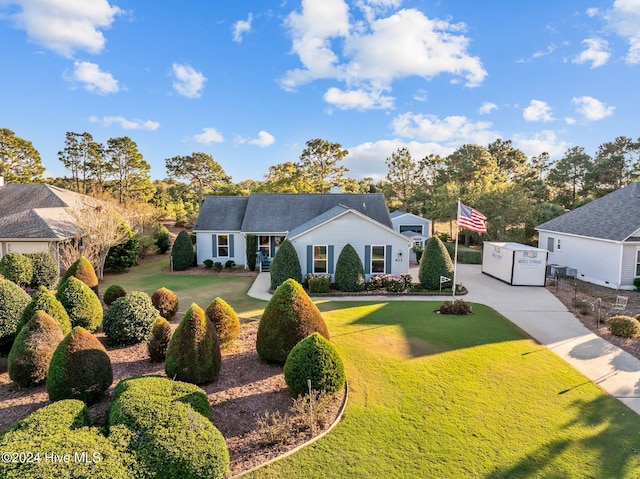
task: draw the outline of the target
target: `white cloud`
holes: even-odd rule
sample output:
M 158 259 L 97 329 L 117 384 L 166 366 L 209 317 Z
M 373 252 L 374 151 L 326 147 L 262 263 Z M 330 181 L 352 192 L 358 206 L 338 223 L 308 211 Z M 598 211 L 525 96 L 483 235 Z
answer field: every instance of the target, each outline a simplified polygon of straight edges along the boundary
M 576 111 L 582 115 L 587 120 L 596 121 L 612 115 L 615 109 L 613 106 L 608 106 L 604 103 L 590 96 L 584 96 L 580 97 L 574 97 L 571 102 L 576 106 Z
M 269 146 L 275 143 L 275 137 L 269 133 L 263 130 L 258 133 L 258 137 L 254 139 L 247 139 L 242 137 L 238 137 L 236 141 L 241 144 L 250 144 L 258 146 L 264 148 Z
M 524 152 L 529 157 L 538 156 L 545 151 L 552 157 L 560 156 L 571 146 L 568 142 L 559 140 L 556 133 L 551 130 L 544 130 L 529 136 L 522 134 L 516 134 L 512 137 L 514 146 Z
M 214 128 L 203 128 L 203 132 L 199 134 L 194 135 L 193 138 L 196 142 L 204 144 L 219 143 L 223 142 L 224 140 L 223 136 Z
M 202 73 L 198 72 L 190 66 L 174 63 L 172 67 L 175 79 L 173 83 L 173 87 L 179 94 L 188 98 L 199 98 L 202 90 L 207 79 Z
M 629 44 L 629 49 L 626 57 L 626 61 L 631 64 L 635 64 L 640 63 L 640 3 L 636 0 L 616 0 L 613 4 L 612 9 L 607 12 L 605 17 L 610 27 L 620 36 L 626 39 Z
M 593 8 L 588 8 L 586 11 L 587 16 L 592 17 L 590 18 L 596 17 L 599 13 L 599 12 L 598 8 L 592 7 Z
M 235 23 L 233 29 L 233 41 L 238 43 L 242 43 L 243 35 L 251 31 L 253 16 L 250 12 L 247 19 L 248 20 L 240 20 Z
M 361 110 L 380 109 L 388 109 L 393 107 L 394 98 L 389 96 L 384 96 L 381 91 L 369 91 L 364 89 L 350 90 L 344 91 L 332 86 L 327 91 L 324 96 L 324 100 L 328 103 L 342 110 L 353 109 Z
M 360 1 L 355 4 L 365 11 L 365 21 L 350 23 L 348 6 L 344 0 L 303 0 L 301 12 L 291 12 L 286 21 L 292 41 L 292 51 L 299 56 L 302 67 L 287 72 L 281 80 L 281 86 L 287 90 L 292 90 L 301 85 L 319 79 L 331 79 L 345 83 L 348 91 L 388 91 L 395 80 L 416 75 L 428 79 L 447 72 L 455 78 L 464 78 L 467 86 L 477 86 L 483 82 L 487 74 L 479 58 L 468 53 L 470 40 L 462 34 L 465 28 L 464 24 L 456 24 L 443 20 L 432 20 L 416 9 L 402 9 L 386 17 L 376 18 L 376 14 L 399 6 L 399 1 Z M 363 108 L 363 101 L 354 101 L 355 108 Z M 381 104 L 374 102 L 372 108 L 379 108 Z
M 428 115 L 409 113 L 405 113 L 394 118 L 391 126 L 395 135 L 405 138 L 423 141 L 444 142 L 449 145 L 456 144 L 473 143 L 483 145 L 488 144 L 501 136 L 497 133 L 491 130 L 492 122 L 472 122 L 464 116 L 451 116 L 441 119 L 434 115 Z
M 64 77 L 66 81 L 83 83 L 85 90 L 103 95 L 113 93 L 117 93 L 120 89 L 117 80 L 109 73 L 101 71 L 98 65 L 93 63 L 76 61 L 74 64 L 74 71 L 70 74 L 65 73 Z
M 523 113 L 523 117 L 526 121 L 533 122 L 538 121 L 549 122 L 554 120 L 552 113 L 552 109 L 546 102 L 538 100 L 532 100 L 529 106 L 524 109 Z
M 138 120 L 140 119 L 129 120 L 121 116 L 107 116 L 100 118 L 93 116 L 88 119 L 93 123 L 98 123 L 105 127 L 109 127 L 114 124 L 118 124 L 123 130 L 141 130 L 154 131 L 160 127 L 160 123 L 149 120 Z
M 573 63 L 581 64 L 584 63 L 591 62 L 591 69 L 605 65 L 608 61 L 611 55 L 609 51 L 609 45 L 606 40 L 599 38 L 590 38 L 580 42 L 588 47 L 576 57 L 573 59 Z
M 492 112 L 493 111 L 498 109 L 498 106 L 494 103 L 486 101 L 482 103 L 482 104 L 478 111 L 479 111 L 480 114 L 488 114 Z
M 6 0 L 0 3 L 6 3 L 20 7 L 19 11 L 8 15 L 20 28 L 25 30 L 31 41 L 68 58 L 72 57 L 75 51 L 80 50 L 95 54 L 101 52 L 104 47 L 106 40 L 101 30 L 109 28 L 117 15 L 124 13 L 119 7 L 110 5 L 107 0 L 69 0 L 63 1 L 41 0 Z

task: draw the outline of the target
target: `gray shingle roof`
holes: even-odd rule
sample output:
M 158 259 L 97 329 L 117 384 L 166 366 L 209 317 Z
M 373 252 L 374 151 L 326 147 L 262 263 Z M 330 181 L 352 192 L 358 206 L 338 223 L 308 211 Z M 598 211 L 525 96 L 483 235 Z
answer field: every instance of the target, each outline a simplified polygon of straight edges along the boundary
M 624 241 L 640 228 L 640 182 L 636 182 L 593 201 L 554 219 L 539 225 L 537 229 L 616 241 Z
M 321 224 L 332 219 L 349 210 L 348 208 L 342 205 L 338 205 L 323 213 L 317 216 L 309 221 L 298 226 L 290 231 L 288 237 L 292 238 Z
M 195 223 L 193 230 L 226 231 L 240 231 L 247 207 L 248 197 L 208 196 L 207 196 L 200 210 L 200 213 Z

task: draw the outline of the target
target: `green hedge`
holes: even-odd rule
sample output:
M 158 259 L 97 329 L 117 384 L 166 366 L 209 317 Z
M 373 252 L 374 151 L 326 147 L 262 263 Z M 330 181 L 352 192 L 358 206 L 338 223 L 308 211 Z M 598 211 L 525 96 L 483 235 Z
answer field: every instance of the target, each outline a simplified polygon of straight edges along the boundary
M 19 253 L 12 252 L 3 256 L 0 260 L 0 275 L 4 276 L 8 280 L 12 281 L 20 286 L 27 286 L 31 283 L 33 275 L 33 261 L 26 256 Z
M 458 263 L 463 264 L 482 264 L 482 251 L 459 245 L 458 246 Z M 455 243 L 445 243 L 445 246 L 452 260 L 454 259 L 455 249 Z
M 0 351 L 8 350 L 12 342 L 18 331 L 17 327 L 25 307 L 30 303 L 31 299 L 27 293 L 17 285 L 11 281 L 0 277 Z
M 49 253 L 40 252 L 42 253 L 30 253 L 25 255 L 33 261 L 33 275 L 29 287 L 35 289 L 40 286 L 44 286 L 48 288 L 53 288 L 57 283 L 59 276 L 59 271 L 57 263 Z

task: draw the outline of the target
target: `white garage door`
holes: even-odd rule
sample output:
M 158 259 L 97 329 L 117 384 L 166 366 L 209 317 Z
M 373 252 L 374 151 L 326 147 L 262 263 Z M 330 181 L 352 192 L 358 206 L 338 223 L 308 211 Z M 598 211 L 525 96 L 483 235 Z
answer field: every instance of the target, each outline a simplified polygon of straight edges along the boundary
M 14 252 L 25 254 L 26 253 L 47 252 L 49 251 L 47 242 L 12 242 L 7 244 L 7 253 Z

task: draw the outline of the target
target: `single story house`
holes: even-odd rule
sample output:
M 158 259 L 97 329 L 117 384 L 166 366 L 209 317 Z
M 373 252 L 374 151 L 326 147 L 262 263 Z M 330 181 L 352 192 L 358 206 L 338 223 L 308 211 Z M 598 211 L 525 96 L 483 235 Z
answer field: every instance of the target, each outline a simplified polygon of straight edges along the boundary
M 58 261 L 59 244 L 82 235 L 82 232 L 69 212 L 69 208 L 85 203 L 88 197 L 50 185 L 42 184 L 3 184 L 0 188 L 0 257 L 12 252 L 25 253 L 48 252 Z
M 424 247 L 426 242 L 430 236 L 430 231 L 431 221 L 416 215 L 402 211 L 395 211 L 391 213 L 391 218 L 394 230 L 408 237 L 412 242 L 412 246 L 420 246 Z M 416 255 L 412 248 L 410 250 L 410 258 L 412 262 L 416 262 Z
M 548 263 L 576 269 L 578 279 L 611 288 L 629 290 L 633 289 L 633 279 L 640 276 L 640 196 L 640 182 L 636 182 L 577 208 L 565 214 L 538 226 L 540 248 L 546 248 L 549 253 Z
M 223 263 L 232 259 L 237 265 L 246 265 L 246 236 L 250 234 L 257 236 L 257 253 L 261 267 L 266 269 L 284 238 L 290 240 L 298 255 L 303 273 L 334 273 L 338 256 L 346 244 L 351 244 L 360 256 L 366 274 L 401 274 L 408 273 L 409 262 L 408 257 L 409 239 L 394 230 L 384 196 L 380 194 L 266 194 L 254 193 L 247 197 L 208 196 L 203 204 L 193 229 L 196 239 L 198 264 L 203 264 L 206 259 Z

